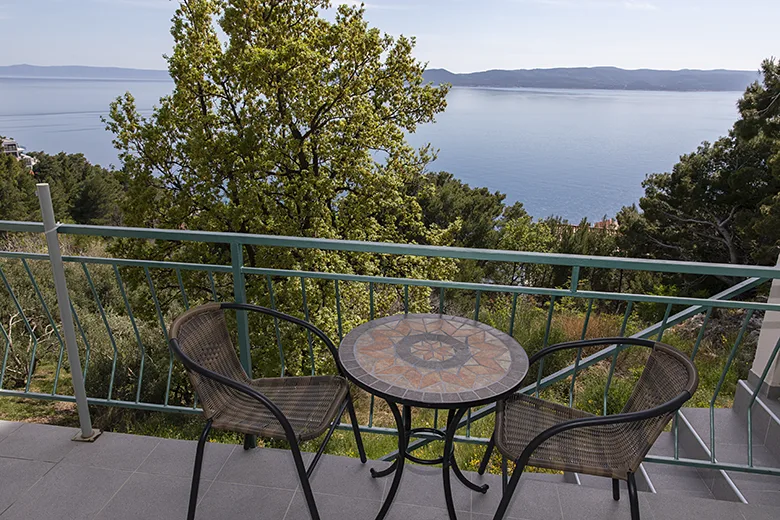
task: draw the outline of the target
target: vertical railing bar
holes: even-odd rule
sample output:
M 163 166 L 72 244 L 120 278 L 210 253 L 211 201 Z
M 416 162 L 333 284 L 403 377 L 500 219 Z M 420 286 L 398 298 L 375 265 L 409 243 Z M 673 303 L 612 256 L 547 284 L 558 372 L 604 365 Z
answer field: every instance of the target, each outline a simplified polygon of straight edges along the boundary
M 480 302 L 481 300 L 481 291 L 477 290 L 476 292 L 475 309 L 474 317 L 474 321 L 479 321 Z
M 286 372 L 286 365 L 278 318 L 274 317 L 273 319 L 276 339 L 279 353 L 281 369 L 281 377 L 284 377 Z M 270 309 L 276 310 L 275 294 L 274 292 L 272 279 L 270 275 L 266 275 L 267 286 L 269 293 Z
M 340 295 L 339 282 L 338 280 L 334 280 L 335 288 L 336 309 L 337 315 L 337 332 L 339 337 L 339 341 L 343 339 L 342 316 L 341 311 L 341 299 Z
M 104 308 L 95 287 L 90 273 L 85 263 L 81 261 L 81 266 L 96 303 L 103 322 L 106 328 L 114 354 L 112 362 L 112 368 L 107 399 L 109 402 L 112 398 L 113 387 L 115 380 L 115 374 L 118 357 L 118 350 L 114 336 L 106 315 Z
M 728 357 L 725 365 L 715 389 L 713 396 L 710 402 L 710 446 L 711 462 L 715 463 L 715 432 L 714 409 L 716 401 L 724 381 L 732 363 L 753 314 L 754 310 L 750 308 L 747 312 L 743 323 Z
M 83 370 L 83 380 L 86 381 L 90 358 L 91 352 L 91 346 L 86 335 L 82 326 L 80 320 L 71 299 L 69 302 L 70 309 L 74 319 L 75 323 L 84 342 L 85 346 L 85 358 Z
M 302 301 L 305 321 L 310 322 L 309 308 L 308 308 L 306 288 L 306 278 L 302 276 L 300 278 L 301 283 Z M 307 338 L 311 369 L 311 375 L 315 376 L 315 364 L 313 348 L 313 341 L 311 331 L 307 329 Z
M 159 322 L 162 329 L 166 344 L 170 343 L 167 329 L 164 318 L 154 284 L 148 267 L 144 267 L 144 271 L 146 278 L 155 307 Z M 172 378 L 173 358 L 172 354 L 169 349 L 169 367 L 164 402 L 164 406 L 168 406 L 171 382 Z
M 438 413 L 438 409 L 434 409 L 434 422 L 433 427 L 434 429 L 438 429 L 438 418 L 439 414 Z
M 439 290 L 439 313 L 440 315 L 444 314 L 445 294 L 445 289 L 442 285 Z
M 27 380 L 25 388 L 25 392 L 29 392 L 37 351 L 38 343 L 37 337 L 34 332 L 16 296 L 3 271 L 2 267 L 0 267 L 0 278 L 2 278 L 3 283 L 12 299 L 17 310 L 20 314 L 27 330 L 30 334 L 33 345 Z
M 137 379 L 136 403 L 140 402 L 140 394 L 142 387 L 143 374 L 145 365 L 145 350 L 135 318 L 128 298 L 126 292 L 122 278 L 117 265 L 113 264 L 113 268 L 117 285 L 119 289 L 135 335 L 141 356 L 138 380 Z
M 404 285 L 404 313 L 407 314 L 409 313 L 409 287 L 408 285 Z
M 0 368 L 0 389 L 2 389 L 6 370 L 8 356 L 10 351 L 11 344 L 11 340 L 2 323 L 0 323 L 0 331 L 5 339 L 6 344 L 4 354 L 2 365 Z
M 516 314 L 517 301 L 518 297 L 518 293 L 514 293 L 512 296 L 510 318 L 508 334 L 511 336 L 513 336 Z
M 574 391 L 578 367 L 581 359 L 582 349 L 580 346 L 577 350 L 569 393 L 569 407 L 573 407 Z M 594 300 L 592 297 L 589 301 L 586 313 L 584 318 L 584 322 L 580 340 L 584 340 L 587 334 L 587 330 Z
M 705 332 L 706 327 L 711 316 L 713 312 L 713 307 L 709 307 L 706 313 L 701 327 L 692 351 L 691 356 L 691 360 L 693 361 L 699 349 L 701 343 L 702 343 Z
M 37 297 L 41 304 L 47 318 L 60 345 L 58 356 L 58 360 L 51 395 L 55 395 L 57 389 L 64 355 L 65 345 L 57 326 L 41 293 L 36 280 L 25 258 L 22 258 L 21 260 L 30 281 L 33 287 Z
M 466 437 L 471 437 L 471 424 L 472 410 L 470 407 L 467 411 L 466 435 Z
M 672 310 L 672 305 L 671 303 L 667 305 L 663 319 L 661 324 L 659 330 L 657 341 L 661 341 L 666 328 L 667 322 Z
M 763 386 L 765 380 L 772 366 L 774 366 L 774 362 L 777 357 L 780 350 L 780 339 L 778 339 L 774 348 L 767 361 L 761 376 L 756 384 L 747 408 L 748 432 L 748 463 L 749 467 L 753 467 L 752 438 L 752 409 L 757 397 Z
M 576 293 L 578 289 L 580 270 L 580 266 L 573 266 L 572 270 L 570 290 L 571 293 Z
M 189 310 L 189 303 L 187 294 L 184 285 L 182 277 L 181 271 L 178 267 L 177 269 L 175 269 L 177 280 L 180 290 L 185 310 Z
M 218 302 L 219 300 L 218 293 L 217 295 L 216 287 L 212 271 L 208 271 L 207 274 L 209 279 L 210 285 L 211 290 L 214 302 Z
M 369 320 L 373 320 L 375 316 L 375 299 L 374 294 L 375 290 L 374 286 L 374 282 L 369 282 Z M 368 426 L 371 427 L 373 426 L 374 416 L 375 399 L 373 393 L 370 396 L 370 402 L 369 413 Z
M 551 294 L 550 301 L 550 305 L 547 318 L 542 348 L 546 348 L 548 345 L 555 302 L 556 296 Z M 539 390 L 544 364 L 544 357 L 539 362 L 535 391 L 536 397 L 539 397 Z
M 621 350 L 621 345 L 618 345 L 613 353 L 603 398 L 603 415 L 607 416 L 607 410 L 608 394 L 616 365 L 617 358 Z M 633 309 L 633 302 L 629 301 L 626 308 L 620 330 L 619 336 L 624 338 L 628 322 Z

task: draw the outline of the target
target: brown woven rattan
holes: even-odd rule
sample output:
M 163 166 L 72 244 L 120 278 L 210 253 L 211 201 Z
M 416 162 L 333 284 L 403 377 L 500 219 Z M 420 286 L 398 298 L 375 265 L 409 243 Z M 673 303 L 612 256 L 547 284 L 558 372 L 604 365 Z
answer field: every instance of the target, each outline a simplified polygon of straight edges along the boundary
M 289 421 L 299 441 L 313 439 L 324 433 L 340 411 L 348 392 L 347 380 L 339 376 L 288 377 L 279 378 L 249 379 L 242 367 L 230 337 L 224 313 L 219 304 L 213 303 L 191 309 L 174 322 L 171 332 L 171 338 L 176 338 L 183 353 L 198 365 L 235 381 L 249 386 L 265 396 L 278 407 Z M 271 412 L 253 397 L 192 371 L 187 372 L 201 402 L 205 418 L 212 420 L 215 428 L 276 439 L 286 439 L 284 429 Z
M 559 433 L 548 439 L 533 452 L 528 465 L 543 468 L 609 477 L 626 480 L 629 472 L 633 473 L 675 413 L 671 412 L 662 416 L 626 423 L 576 428 Z M 515 461 L 531 440 L 543 431 L 559 423 L 592 415 L 585 412 L 522 394 L 514 394 L 511 398 L 497 405 L 495 443 L 501 453 Z M 636 412 L 662 405 L 687 390 L 692 395 L 697 383 L 695 369 L 692 377 L 690 361 L 679 352 L 667 345 L 656 343 L 651 353 L 641 376 L 622 412 Z

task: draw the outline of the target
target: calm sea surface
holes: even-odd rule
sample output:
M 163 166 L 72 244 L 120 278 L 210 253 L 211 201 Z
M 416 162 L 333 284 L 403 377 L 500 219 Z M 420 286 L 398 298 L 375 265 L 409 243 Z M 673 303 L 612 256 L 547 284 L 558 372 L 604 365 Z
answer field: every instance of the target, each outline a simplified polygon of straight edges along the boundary
M 409 139 L 414 146 L 429 142 L 441 151 L 431 169 L 449 171 L 472 186 L 483 186 L 506 193 L 508 201 L 521 201 L 536 218 L 556 214 L 574 220 L 612 216 L 623 206 L 637 201 L 643 192 L 641 183 L 647 173 L 669 171 L 680 155 L 694 150 L 701 141 L 713 140 L 727 132 L 737 116 L 735 104 L 741 92 L 697 93 L 573 90 L 486 89 L 453 89 L 448 98 L 448 107 L 435 124 L 422 126 Z M 58 80 L 54 79 L 0 79 L 0 134 L 17 139 L 27 150 L 82 152 L 93 163 L 118 165 L 117 157 L 100 117 L 106 114 L 110 101 L 129 89 L 142 113 L 149 114 L 153 105 L 172 88 L 168 82 Z

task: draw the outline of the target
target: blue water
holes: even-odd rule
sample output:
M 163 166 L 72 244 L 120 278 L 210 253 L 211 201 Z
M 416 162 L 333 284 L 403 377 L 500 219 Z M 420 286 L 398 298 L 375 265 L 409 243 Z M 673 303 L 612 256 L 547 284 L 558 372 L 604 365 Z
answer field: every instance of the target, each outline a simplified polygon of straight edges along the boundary
M 727 133 L 737 115 L 735 104 L 741 92 L 695 93 L 627 91 L 499 89 L 460 89 L 450 91 L 447 111 L 437 117 L 437 123 L 422 126 L 408 138 L 416 146 L 429 142 L 439 149 L 438 159 L 430 166 L 430 170 L 446 170 L 470 184 L 506 193 L 508 202 L 522 201 L 529 213 L 537 217 L 557 214 L 574 221 L 584 216 L 594 219 L 614 215 L 621 207 L 637 201 L 643 192 L 641 184 L 647 173 L 669 171 L 680 155 L 693 151 L 702 140 L 713 140 Z M 140 111 L 148 116 L 153 105 L 172 88 L 168 82 L 96 81 L 0 78 L 0 134 L 16 139 L 30 150 L 81 152 L 94 163 L 120 165 L 101 118 L 107 113 L 109 102 L 129 89 Z

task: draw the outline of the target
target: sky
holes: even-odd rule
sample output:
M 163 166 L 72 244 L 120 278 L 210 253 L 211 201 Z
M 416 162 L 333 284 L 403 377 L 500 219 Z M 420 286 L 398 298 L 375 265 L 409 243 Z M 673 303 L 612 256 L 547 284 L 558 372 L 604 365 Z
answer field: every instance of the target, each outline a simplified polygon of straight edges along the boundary
M 615 66 L 624 68 L 757 70 L 763 58 L 780 55 L 780 30 L 776 30 L 780 14 L 780 0 L 370 0 L 365 4 L 368 23 L 392 35 L 416 36 L 415 56 L 433 68 L 445 68 L 455 73 L 484 70 L 588 66 Z M 0 64 L 69 65 L 111 66 L 156 69 L 167 68 L 163 56 L 171 50 L 170 22 L 177 0 L 0 0 L 0 45 L 4 49 Z

